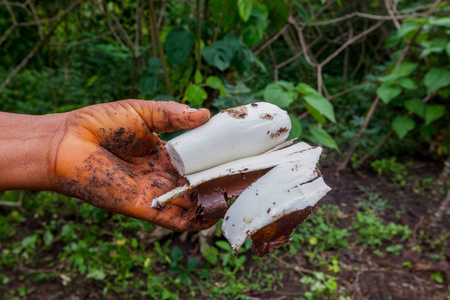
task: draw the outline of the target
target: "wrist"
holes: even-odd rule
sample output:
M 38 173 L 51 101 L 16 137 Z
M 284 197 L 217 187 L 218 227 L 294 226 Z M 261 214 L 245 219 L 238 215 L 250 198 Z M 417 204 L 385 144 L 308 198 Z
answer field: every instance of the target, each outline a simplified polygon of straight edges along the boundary
M 56 177 L 55 172 L 55 162 L 59 144 L 64 134 L 65 128 L 65 120 L 66 114 L 56 114 L 37 116 L 4 113 L 0 113 L 0 127 L 2 130 L 0 133 L 0 176 L 0 190 L 26 189 L 29 190 L 51 190 Z

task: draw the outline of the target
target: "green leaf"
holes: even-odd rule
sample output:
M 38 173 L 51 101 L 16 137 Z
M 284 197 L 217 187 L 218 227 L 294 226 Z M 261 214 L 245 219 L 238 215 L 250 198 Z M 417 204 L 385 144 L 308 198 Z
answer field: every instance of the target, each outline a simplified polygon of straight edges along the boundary
M 424 78 L 424 83 L 427 88 L 427 92 L 428 94 L 440 88 L 450 85 L 450 71 L 448 71 L 442 68 L 433 68 L 427 72 Z
M 202 55 L 206 62 L 222 71 L 226 70 L 230 66 L 235 50 L 232 44 L 228 42 L 224 41 L 217 41 L 211 45 L 203 48 Z
M 242 39 L 244 43 L 248 46 L 252 46 L 256 44 L 263 39 L 265 31 L 267 27 L 267 8 L 262 4 L 257 5 L 259 6 L 254 6 L 252 11 L 250 20 L 246 23 L 242 35 Z
M 420 43 L 424 48 L 419 57 L 422 58 L 432 53 L 437 53 L 442 52 L 445 48 L 448 40 L 446 39 L 437 39 L 435 40 L 429 41 L 427 40 Z
M 302 126 L 300 122 L 294 115 L 290 114 L 289 115 L 291 122 L 292 127 L 289 134 L 288 140 L 289 140 L 300 137 L 302 133 Z
M 423 118 L 425 113 L 426 107 L 425 103 L 419 99 L 417 98 L 413 98 L 415 99 L 407 100 L 404 104 L 405 108 Z
M 183 253 L 181 249 L 177 246 L 175 246 L 172 250 L 170 255 L 172 260 L 172 261 L 177 262 L 181 261 L 183 258 Z
M 420 134 L 426 141 L 430 142 L 432 139 L 436 134 L 436 130 L 435 126 L 429 125 L 421 125 L 419 129 Z
M 225 87 L 219 77 L 215 76 L 208 76 L 206 80 L 205 85 L 212 88 L 220 90 L 219 91 L 221 96 L 225 96 L 226 92 L 225 91 Z
M 389 74 L 389 75 L 378 77 L 378 80 L 381 82 L 385 82 L 389 84 L 393 83 L 393 82 L 397 81 L 399 76 L 398 76 L 394 74 Z
M 289 4 L 285 3 L 284 1 L 276 0 L 263 0 L 264 3 L 268 9 L 269 15 L 269 26 L 277 31 L 279 31 L 281 28 L 286 22 L 287 21 L 290 14 L 289 8 Z
M 49 231 L 47 230 L 44 234 L 43 238 L 44 242 L 45 245 L 47 246 L 51 244 L 54 238 L 53 234 Z
M 425 113 L 425 124 L 428 125 L 433 122 L 437 120 L 442 117 L 445 113 L 446 109 L 445 107 L 446 106 L 434 104 L 436 105 L 431 105 L 426 108 Z
M 21 243 L 22 247 L 25 248 L 29 247 L 34 248 L 35 248 L 35 245 L 38 239 L 38 236 L 36 235 L 31 235 L 33 236 L 28 236 L 23 239 Z
M 402 88 L 410 90 L 417 89 L 417 87 L 416 83 L 412 80 L 408 78 L 400 78 L 398 81 L 398 83 Z
M 294 91 L 295 89 L 294 84 L 290 82 L 282 80 L 278 81 L 277 80 L 276 84 L 279 85 L 285 89 L 289 91 Z
M 318 94 L 318 91 L 309 85 L 301 82 L 297 86 L 297 91 L 302 94 L 306 95 L 313 94 Z
M 450 17 L 445 17 L 441 18 L 434 18 L 430 19 L 430 24 L 433 25 L 448 27 L 450 27 Z
M 409 33 L 418 29 L 420 25 L 419 25 L 415 23 L 405 22 L 405 24 L 404 22 L 398 31 L 397 30 L 397 34 L 399 37 L 403 37 Z
M 165 41 L 164 46 L 166 54 L 168 59 L 172 65 L 176 66 L 180 64 L 190 55 L 194 42 L 192 34 L 188 31 L 184 29 L 180 28 L 175 28 L 169 32 Z
M 90 271 L 86 277 L 87 278 L 92 278 L 96 280 L 104 280 L 106 276 L 103 270 L 99 269 L 94 269 Z
M 156 94 L 158 92 L 159 88 L 159 84 L 157 78 L 158 77 L 154 75 L 149 77 L 144 77 L 144 75 L 141 79 L 141 88 L 143 93 L 147 95 L 152 96 Z
M 394 70 L 392 74 L 393 74 L 399 77 L 404 77 L 408 76 L 418 67 L 418 63 L 406 62 L 404 62 L 401 64 L 395 69 Z
M 406 134 L 410 131 L 414 129 L 415 125 L 414 121 L 410 118 L 405 116 L 398 116 L 393 120 L 392 125 L 392 127 L 400 139 L 403 139 Z
M 210 244 L 204 243 L 202 245 L 201 243 L 200 250 L 201 252 L 207 261 L 213 265 L 216 265 L 218 261 L 218 249 L 213 246 L 208 245 Z
M 199 258 L 197 257 L 193 257 L 188 260 L 187 265 L 186 264 L 187 269 L 191 271 L 196 269 L 198 266 L 199 262 Z
M 326 147 L 337 150 L 339 153 L 340 151 L 336 143 L 332 137 L 324 130 L 316 125 L 311 125 L 310 128 L 310 132 L 316 143 L 320 144 Z
M 190 103 L 194 106 L 199 106 L 203 104 L 204 100 L 206 100 L 207 96 L 207 94 L 205 90 L 197 85 L 193 84 L 188 87 L 185 93 L 185 96 Z
M 305 95 L 304 98 L 307 103 L 317 110 L 323 115 L 331 121 L 335 123 L 336 123 L 335 115 L 333 106 L 332 105 L 327 99 L 320 95 L 316 94 L 311 94 L 309 95 Z
M 305 103 L 305 107 L 310 113 L 313 117 L 318 123 L 323 125 L 324 124 L 326 120 L 324 116 L 317 110 L 307 103 Z
M 238 0 L 237 3 L 239 14 L 243 21 L 246 22 L 247 22 L 250 16 L 252 10 L 253 2 L 252 0 Z
M 446 52 L 449 57 L 450 57 L 450 42 L 448 42 L 446 46 Z
M 402 39 L 401 37 L 395 34 L 387 38 L 383 46 L 385 48 L 390 48 L 398 44 Z
M 215 244 L 218 248 L 228 251 L 231 251 L 232 249 L 229 243 L 225 241 L 216 241 Z
M 98 75 L 95 75 L 89 78 L 87 83 L 86 86 L 86 87 L 90 87 L 99 77 Z
M 195 73 L 194 77 L 194 81 L 196 84 L 200 84 L 203 80 L 203 77 L 200 71 L 197 70 Z
M 287 90 L 278 84 L 276 83 L 272 83 L 268 85 L 265 87 L 263 95 L 265 101 L 276 105 L 280 107 L 281 108 L 286 108 L 293 102 L 294 98 L 292 92 Z
M 148 70 L 147 68 L 148 75 L 155 75 L 162 72 L 162 64 L 160 59 L 159 58 L 151 57 L 153 58 L 149 58 L 148 63 Z
M 138 240 L 136 238 L 132 238 L 131 240 L 131 244 L 132 248 L 135 248 L 135 250 L 138 246 Z
M 380 98 L 385 104 L 389 103 L 392 99 L 396 98 L 402 91 L 401 87 L 393 86 L 384 83 L 379 87 L 377 89 L 377 94 Z

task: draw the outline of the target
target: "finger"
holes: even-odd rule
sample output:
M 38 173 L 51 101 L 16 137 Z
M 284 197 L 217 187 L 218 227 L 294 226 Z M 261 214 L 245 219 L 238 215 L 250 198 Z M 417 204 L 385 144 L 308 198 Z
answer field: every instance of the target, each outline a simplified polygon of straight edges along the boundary
M 171 101 L 155 101 L 133 100 L 128 100 L 130 104 L 141 116 L 151 130 L 163 131 L 168 132 L 191 129 L 195 128 L 203 124 L 209 120 L 210 116 L 209 110 L 203 108 L 201 109 L 193 109 L 186 105 Z

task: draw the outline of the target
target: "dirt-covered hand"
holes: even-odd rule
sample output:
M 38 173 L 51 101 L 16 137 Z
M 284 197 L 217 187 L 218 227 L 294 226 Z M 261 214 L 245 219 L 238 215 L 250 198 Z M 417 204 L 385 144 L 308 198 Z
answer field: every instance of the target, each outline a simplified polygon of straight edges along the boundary
M 164 227 L 179 231 L 199 230 L 212 226 L 217 220 L 198 217 L 193 219 L 185 218 L 185 213 L 191 202 L 188 195 L 161 209 L 151 208 L 152 199 L 163 194 L 180 185 L 185 183 L 171 163 L 163 142 L 154 131 L 163 131 L 168 132 L 195 128 L 209 120 L 209 111 L 205 109 L 196 110 L 175 102 L 161 102 L 137 100 L 126 100 L 116 102 L 90 106 L 68 113 L 65 119 L 65 130 L 57 151 L 55 167 L 56 178 L 53 189 L 58 192 L 81 199 L 93 205 L 104 209 L 151 222 Z

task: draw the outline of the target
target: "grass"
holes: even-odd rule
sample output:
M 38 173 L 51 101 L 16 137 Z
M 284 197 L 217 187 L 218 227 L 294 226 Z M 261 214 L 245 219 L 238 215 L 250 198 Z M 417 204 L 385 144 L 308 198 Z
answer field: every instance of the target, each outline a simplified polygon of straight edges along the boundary
M 1 201 L 22 201 L 22 207 L 1 207 L 0 222 L 0 292 L 8 299 L 43 298 L 67 298 L 71 296 L 92 299 L 116 298 L 129 299 L 149 298 L 154 299 L 246 299 L 250 296 L 268 295 L 275 297 L 282 295 L 295 299 L 352 299 L 344 274 L 354 274 L 367 267 L 367 261 L 355 265 L 346 256 L 350 253 L 365 253 L 364 257 L 373 260 L 380 258 L 391 260 L 390 267 L 398 260 L 398 269 L 407 270 L 413 268 L 414 260 L 443 261 L 448 238 L 445 234 L 429 243 L 420 238 L 412 240 L 412 228 L 408 225 L 385 221 L 383 216 L 395 206 L 387 197 L 371 188 L 354 188 L 359 193 L 354 202 L 349 201 L 345 206 L 325 203 L 292 234 L 292 242 L 264 258 L 258 258 L 252 254 L 250 239 L 235 256 L 227 241 L 222 238 L 219 229 L 212 243 L 198 245 L 197 241 L 191 242 L 192 233 L 186 242 L 180 241 L 180 234 L 174 234 L 155 242 L 149 243 L 145 234 L 153 230 L 153 224 L 106 212 L 75 199 L 49 192 L 5 192 L 0 197 Z M 434 270 L 425 277 L 443 286 L 446 282 L 442 270 Z M 405 211 L 401 210 L 395 220 L 400 222 Z M 404 258 L 404 253 L 415 253 L 415 257 Z M 426 258 L 421 253 L 422 249 L 429 249 Z

